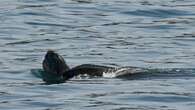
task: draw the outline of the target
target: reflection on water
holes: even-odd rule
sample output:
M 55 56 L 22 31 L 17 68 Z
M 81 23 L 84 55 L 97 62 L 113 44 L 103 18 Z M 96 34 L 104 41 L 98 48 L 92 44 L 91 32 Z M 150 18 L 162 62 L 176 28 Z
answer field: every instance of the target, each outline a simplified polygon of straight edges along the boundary
M 4 110 L 25 110 L 31 108 L 38 110 L 84 109 L 89 110 L 93 109 L 124 110 L 134 109 L 143 110 L 193 110 L 195 102 L 194 72 L 188 68 L 195 68 L 195 42 L 195 11 L 194 13 L 195 3 L 193 0 L 132 0 L 0 0 L 0 7 L 0 74 L 1 74 L 0 81 L 0 108 Z M 30 74 L 30 70 L 40 68 L 43 57 L 47 49 L 54 49 L 62 55 L 71 67 L 84 63 L 88 63 L 112 66 L 132 66 L 150 68 L 178 68 L 186 71 L 174 72 L 171 74 L 155 74 L 156 70 L 151 74 L 136 76 L 131 79 L 101 78 L 75 78 L 65 83 L 60 84 L 48 85 L 44 84 L 41 79 Z

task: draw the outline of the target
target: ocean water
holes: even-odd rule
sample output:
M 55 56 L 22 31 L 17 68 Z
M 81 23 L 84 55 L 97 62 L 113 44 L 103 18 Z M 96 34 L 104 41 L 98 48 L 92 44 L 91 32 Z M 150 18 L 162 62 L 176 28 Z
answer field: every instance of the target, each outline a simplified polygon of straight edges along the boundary
M 195 107 L 195 69 L 195 31 L 195 0 L 1 0 L 0 3 L 0 110 L 96 110 L 193 110 Z M 47 85 L 39 78 L 32 75 L 30 69 L 37 69 L 41 68 L 42 61 L 47 49 L 53 49 L 64 57 L 68 65 L 72 67 L 78 65 L 87 63 L 111 66 L 132 66 L 148 68 L 159 68 L 166 71 L 155 75 L 155 71 L 144 76 L 139 76 L 128 79 L 103 77 L 101 78 L 74 78 L 64 83 Z M 177 71 L 171 73 L 167 72 L 171 68 L 178 68 Z

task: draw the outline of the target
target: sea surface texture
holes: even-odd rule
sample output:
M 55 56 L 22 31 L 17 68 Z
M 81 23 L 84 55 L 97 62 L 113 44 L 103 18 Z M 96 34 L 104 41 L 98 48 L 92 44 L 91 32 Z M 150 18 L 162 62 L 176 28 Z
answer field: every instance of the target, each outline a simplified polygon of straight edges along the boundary
M 193 110 L 195 107 L 195 0 L 0 0 L 0 110 Z M 165 72 L 159 72 L 153 71 L 149 74 L 125 79 L 121 78 L 107 77 L 94 78 L 86 77 L 77 77 L 70 80 L 65 83 L 47 85 L 39 77 L 35 77 L 29 70 L 42 68 L 42 61 L 46 52 L 49 49 L 53 49 L 64 57 L 67 63 L 71 67 L 82 64 L 88 64 L 88 63 L 101 65 L 118 67 L 125 66 L 131 66 L 147 68 L 157 68 Z

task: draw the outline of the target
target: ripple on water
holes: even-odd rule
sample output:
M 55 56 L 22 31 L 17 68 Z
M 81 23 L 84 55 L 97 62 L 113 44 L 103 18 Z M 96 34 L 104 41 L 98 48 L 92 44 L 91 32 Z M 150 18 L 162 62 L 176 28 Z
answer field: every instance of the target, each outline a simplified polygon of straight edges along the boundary
M 151 17 L 167 18 L 181 16 L 187 16 L 194 15 L 194 13 L 191 13 L 186 11 L 174 9 L 153 9 L 147 10 L 148 9 L 144 10 L 140 10 L 130 11 L 122 12 L 123 14 L 132 15 L 138 16 Z

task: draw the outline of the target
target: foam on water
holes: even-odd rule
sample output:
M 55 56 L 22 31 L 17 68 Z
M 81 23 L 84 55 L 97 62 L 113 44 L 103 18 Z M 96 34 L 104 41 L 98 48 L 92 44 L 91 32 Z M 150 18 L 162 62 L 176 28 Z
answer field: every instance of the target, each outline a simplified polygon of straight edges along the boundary
M 119 68 L 111 69 L 105 72 L 103 72 L 103 77 L 111 78 L 118 77 L 122 77 L 127 76 L 131 77 L 131 75 L 136 74 L 142 73 L 146 73 L 147 74 L 146 72 L 149 72 L 147 70 L 143 68 L 133 67 L 121 67 Z
M 111 70 L 109 71 L 103 72 L 103 77 L 108 78 L 112 78 L 116 77 L 116 72 L 121 70 L 114 70 L 116 71 Z

